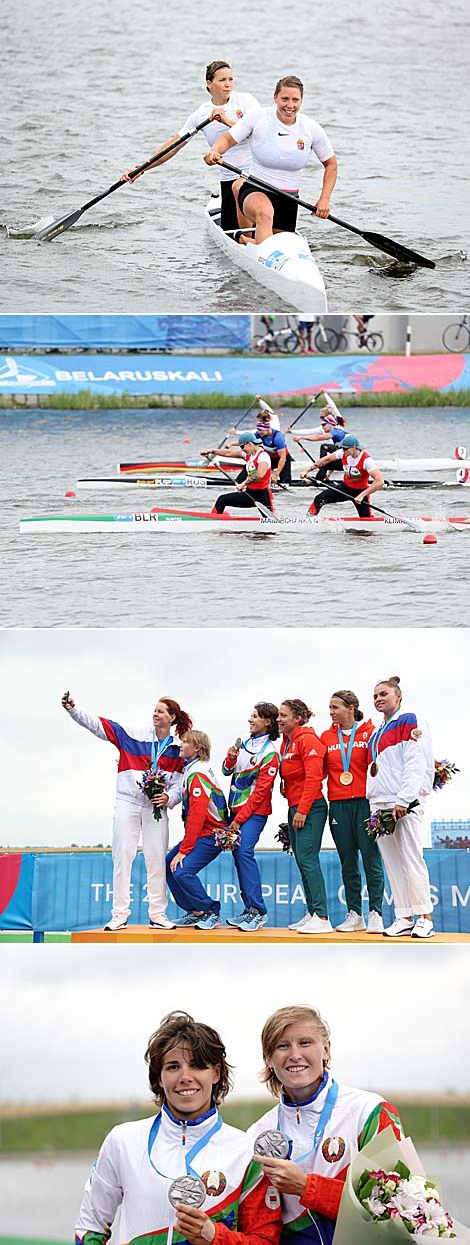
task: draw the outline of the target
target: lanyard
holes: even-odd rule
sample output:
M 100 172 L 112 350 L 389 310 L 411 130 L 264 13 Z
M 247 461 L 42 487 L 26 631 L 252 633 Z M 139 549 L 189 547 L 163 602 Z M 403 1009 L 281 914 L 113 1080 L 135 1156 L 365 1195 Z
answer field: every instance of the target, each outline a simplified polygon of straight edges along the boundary
M 159 760 L 161 756 L 172 741 L 172 737 L 169 733 L 164 740 L 156 741 L 155 731 L 153 731 L 151 750 L 151 765 L 153 772 L 157 769 Z
M 283 745 L 281 745 L 279 771 L 282 778 L 282 766 L 284 758 L 291 744 L 292 737 L 288 737 Z
M 393 718 L 397 715 L 395 714 L 381 725 L 371 738 L 370 743 L 373 761 L 375 763 L 377 759 L 379 742 L 386 728 L 393 720 Z
M 349 769 L 353 745 L 358 723 L 355 721 L 351 731 L 347 755 L 346 755 L 341 727 L 338 725 L 338 738 L 339 740 L 343 765 L 343 772 L 349 772 Z
M 250 755 L 255 755 L 261 757 L 267 749 L 270 742 L 269 735 L 257 736 L 250 735 L 242 744 L 242 748 Z M 251 740 L 255 740 L 258 739 L 264 739 L 265 741 L 262 748 L 258 749 L 250 749 L 248 746 Z
M 338 1095 L 338 1084 L 332 1079 L 330 1085 L 322 1111 L 315 1131 L 313 1145 L 309 1150 L 299 1156 L 295 1156 L 294 1163 L 299 1163 L 305 1159 L 318 1148 L 323 1138 L 324 1133 L 336 1103 Z M 281 1104 L 279 1104 L 278 1111 L 278 1130 L 282 1131 L 281 1127 L 280 1116 Z
M 186 1175 L 198 1176 L 192 1165 L 192 1161 L 196 1156 L 208 1143 L 211 1138 L 222 1126 L 222 1118 L 216 1113 L 217 1117 L 215 1122 L 191 1148 L 185 1156 Z M 160 1129 L 162 1117 L 160 1113 L 154 1120 L 149 1133 L 147 1149 L 149 1161 L 154 1170 L 161 1176 L 168 1179 L 176 1178 L 160 1171 L 152 1161 L 151 1152 L 157 1137 Z

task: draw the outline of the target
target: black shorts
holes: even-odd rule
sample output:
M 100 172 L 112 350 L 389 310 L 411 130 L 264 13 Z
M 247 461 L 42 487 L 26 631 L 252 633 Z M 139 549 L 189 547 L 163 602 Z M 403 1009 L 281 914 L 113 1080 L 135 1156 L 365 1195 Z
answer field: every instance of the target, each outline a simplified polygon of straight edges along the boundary
M 283 231 L 295 232 L 297 219 L 298 206 L 296 193 L 289 194 L 288 199 L 274 191 L 266 191 L 247 180 L 242 186 L 239 192 L 238 199 L 239 207 L 243 212 L 243 204 L 248 195 L 252 193 L 263 193 L 273 205 L 274 211 L 273 228 Z
M 220 181 L 221 197 L 221 227 L 224 231 L 235 230 L 239 228 L 236 202 L 233 193 L 233 180 L 229 181 Z

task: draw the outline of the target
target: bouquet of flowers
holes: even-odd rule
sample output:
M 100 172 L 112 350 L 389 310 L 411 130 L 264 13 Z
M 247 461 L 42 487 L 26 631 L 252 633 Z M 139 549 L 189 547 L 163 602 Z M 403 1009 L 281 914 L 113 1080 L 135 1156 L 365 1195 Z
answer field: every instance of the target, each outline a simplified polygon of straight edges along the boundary
M 397 823 L 393 820 L 392 809 L 377 809 L 369 818 L 365 820 L 366 829 L 368 834 L 375 839 L 385 835 L 390 835 L 394 833 Z M 406 810 L 407 815 L 419 805 L 419 800 L 416 799 L 409 804 Z
M 287 852 L 293 855 L 290 838 L 288 823 L 281 823 L 279 826 L 279 832 L 275 836 L 281 845 L 283 852 Z
M 238 846 L 240 839 L 240 828 L 236 825 L 221 826 L 219 830 L 214 830 L 213 835 L 214 841 L 217 847 L 224 851 L 231 851 Z
M 359 1180 L 356 1191 L 358 1200 L 371 1214 L 374 1222 L 395 1220 L 402 1223 L 410 1234 L 417 1232 L 421 1235 L 430 1235 L 449 1238 L 455 1236 L 452 1217 L 444 1210 L 435 1183 L 419 1175 L 412 1175 L 409 1168 L 400 1161 L 396 1165 L 396 1171 L 386 1173 L 382 1170 L 374 1171 L 364 1171 Z
M 442 789 L 451 779 L 455 774 L 460 772 L 457 766 L 452 762 L 445 760 L 439 761 L 435 760 L 435 773 L 433 783 L 433 790 Z
M 378 1134 L 359 1153 L 353 1147 L 335 1229 L 334 1245 L 404 1245 L 412 1240 L 420 1241 L 428 1237 L 441 1237 L 452 1238 L 455 1245 L 470 1245 L 470 1231 L 457 1221 L 443 1208 L 440 1194 L 435 1183 L 427 1178 L 413 1144 L 409 1138 L 398 1141 L 391 1126 Z
M 141 782 L 137 780 L 137 785 L 150 800 L 156 796 L 165 793 L 166 783 L 165 775 L 160 771 L 147 770 L 143 773 Z M 162 810 L 157 805 L 153 805 L 153 818 L 158 821 L 162 818 Z

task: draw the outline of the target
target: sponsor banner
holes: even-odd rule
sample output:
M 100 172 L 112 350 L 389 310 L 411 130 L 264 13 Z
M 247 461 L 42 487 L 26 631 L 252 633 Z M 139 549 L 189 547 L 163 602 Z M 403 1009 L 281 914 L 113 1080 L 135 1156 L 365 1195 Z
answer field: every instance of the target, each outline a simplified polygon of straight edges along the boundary
M 183 356 L 123 354 L 116 355 L 98 354 L 50 356 L 2 354 L 0 358 L 0 393 L 21 394 L 77 393 L 84 389 L 96 394 L 129 393 L 137 397 L 158 393 L 167 396 L 221 392 L 230 395 L 262 393 L 280 395 L 287 399 L 290 395 L 316 393 L 322 387 L 338 395 L 343 391 L 358 393 L 408 392 L 422 385 L 439 390 L 470 388 L 470 356 L 441 355 L 404 358 L 397 356 L 368 356 L 367 360 L 356 356 L 319 356 L 253 359 L 244 357 L 187 355 Z
M 102 927 L 109 918 L 112 904 L 112 865 L 111 852 L 85 852 L 76 853 L 25 853 L 22 857 L 0 856 L 0 894 L 3 898 L 3 910 L 0 916 L 0 929 L 31 928 L 38 931 L 73 930 Z M 466 851 L 426 849 L 425 856 L 430 873 L 435 927 L 440 933 L 470 933 L 470 853 Z M 304 914 L 305 899 L 295 859 L 283 852 L 263 851 L 257 853 L 270 926 L 283 928 Z M 223 919 L 240 908 L 240 896 L 231 853 L 223 852 L 200 876 L 212 898 L 220 899 Z M 320 857 L 326 885 L 330 919 L 334 926 L 344 919 L 346 910 L 339 860 L 335 851 L 321 851 Z M 148 924 L 148 908 L 145 863 L 140 852 L 133 863 L 130 924 Z M 385 925 L 390 924 L 395 917 L 390 888 L 387 883 L 383 909 Z M 170 917 L 181 914 L 171 899 L 167 910 Z M 365 879 L 362 874 L 364 907 L 368 910 Z
M 8 930 L 32 929 L 32 904 L 33 882 L 35 870 L 35 857 L 31 854 L 17 854 L 0 855 L 0 929 Z
M 247 315 L 162 315 L 6 315 L 0 317 L 0 348 L 42 349 L 141 350 L 198 349 L 202 348 L 240 350 L 249 347 L 251 334 L 251 317 Z

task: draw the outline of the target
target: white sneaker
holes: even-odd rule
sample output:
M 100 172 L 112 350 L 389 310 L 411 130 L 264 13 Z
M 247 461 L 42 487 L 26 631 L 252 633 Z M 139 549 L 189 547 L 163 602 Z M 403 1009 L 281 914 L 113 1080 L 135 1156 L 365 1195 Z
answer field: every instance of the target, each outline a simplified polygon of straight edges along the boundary
M 317 935 L 326 934 L 334 931 L 329 920 L 320 918 L 315 912 L 297 931 L 301 934 Z
M 105 931 L 109 931 L 114 932 L 123 929 L 127 928 L 127 918 L 123 918 L 118 916 L 113 916 L 104 928 Z
M 367 934 L 384 934 L 384 927 L 381 915 L 373 909 L 369 914 L 367 926 Z
M 165 914 L 160 914 L 157 919 L 149 918 L 149 924 L 151 928 L 159 928 L 168 930 L 176 928 L 175 923 L 168 918 Z
M 412 937 L 427 938 L 433 936 L 435 932 L 432 921 L 428 918 L 424 916 L 419 916 L 416 921 L 412 933 Z
M 351 909 L 343 922 L 336 927 L 336 932 L 345 933 L 364 932 L 366 928 L 365 922 L 362 916 Z
M 311 920 L 311 914 L 307 911 L 301 919 L 288 925 L 289 929 L 296 931 L 303 927 L 305 924 Z
M 384 936 L 395 937 L 411 935 L 413 928 L 413 921 L 411 917 L 406 917 L 402 918 L 396 918 L 392 924 L 384 930 Z

